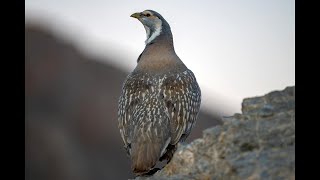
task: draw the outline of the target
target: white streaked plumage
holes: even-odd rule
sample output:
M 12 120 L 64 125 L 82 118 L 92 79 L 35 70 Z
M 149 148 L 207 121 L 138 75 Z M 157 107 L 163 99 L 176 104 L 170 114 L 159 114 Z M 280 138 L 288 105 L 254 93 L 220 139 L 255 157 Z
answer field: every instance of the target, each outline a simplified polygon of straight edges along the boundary
M 170 161 L 176 149 L 178 143 L 184 141 L 188 136 L 196 121 L 201 102 L 201 91 L 194 75 L 184 64 L 176 54 L 174 50 L 172 36 L 169 24 L 166 21 L 158 12 L 147 10 L 140 13 L 135 13 L 130 16 L 136 18 L 145 26 L 147 38 L 146 47 L 139 57 L 137 67 L 125 80 L 119 100 L 118 113 L 118 117 L 119 127 L 124 146 L 132 161 L 132 169 L 135 174 L 143 174 L 147 173 L 154 167 L 158 160 L 165 160 Z

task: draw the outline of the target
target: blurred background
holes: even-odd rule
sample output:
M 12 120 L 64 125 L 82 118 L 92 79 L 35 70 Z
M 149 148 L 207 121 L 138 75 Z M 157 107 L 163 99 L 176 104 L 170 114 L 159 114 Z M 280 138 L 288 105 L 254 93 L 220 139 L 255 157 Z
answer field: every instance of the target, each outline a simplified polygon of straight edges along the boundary
M 130 162 L 125 153 L 117 125 L 117 103 L 125 77 L 135 68 L 137 58 L 144 48 L 145 31 L 141 23 L 135 19 L 129 17 L 132 13 L 150 9 L 158 11 L 169 23 L 173 32 L 175 48 L 178 55 L 195 74 L 202 91 L 202 102 L 201 111 L 196 125 L 188 139 L 189 142 L 202 136 L 202 130 L 221 123 L 220 116 L 228 116 L 241 111 L 241 102 L 243 98 L 261 95 L 273 90 L 280 90 L 288 86 L 295 85 L 295 45 L 294 0 L 271 0 L 267 1 L 253 0 L 197 1 L 172 1 L 166 0 L 154 2 L 145 0 L 137 1 L 121 0 L 117 1 L 99 0 L 84 1 L 64 0 L 25 0 L 25 98 L 26 102 L 25 137 L 25 179 L 40 180 L 66 180 L 73 179 L 82 180 L 127 179 L 133 177 L 130 171 Z

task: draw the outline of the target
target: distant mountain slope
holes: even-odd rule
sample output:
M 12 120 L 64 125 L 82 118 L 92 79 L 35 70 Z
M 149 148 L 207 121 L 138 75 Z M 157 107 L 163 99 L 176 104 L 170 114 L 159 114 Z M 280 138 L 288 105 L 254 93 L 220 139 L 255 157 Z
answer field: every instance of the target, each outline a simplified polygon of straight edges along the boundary
M 25 108 L 26 114 L 25 124 L 26 168 L 26 179 L 39 180 L 58 180 L 75 179 L 79 180 L 126 179 L 132 177 L 129 160 L 126 156 L 117 126 L 117 104 L 123 80 L 129 74 L 104 61 L 98 61 L 78 52 L 73 45 L 69 44 L 41 26 L 26 25 L 25 32 L 25 96 L 26 104 Z M 196 126 L 188 140 L 189 141 L 202 136 L 202 130 L 220 123 L 219 117 L 201 112 Z M 135 56 L 131 59 L 135 62 Z

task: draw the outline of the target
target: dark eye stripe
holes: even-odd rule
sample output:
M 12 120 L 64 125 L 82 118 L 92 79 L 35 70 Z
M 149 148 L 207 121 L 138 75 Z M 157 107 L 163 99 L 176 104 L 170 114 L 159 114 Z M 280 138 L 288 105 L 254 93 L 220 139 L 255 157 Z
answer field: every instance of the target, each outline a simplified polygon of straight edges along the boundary
M 147 17 L 151 16 L 149 15 L 151 14 L 146 14 Z

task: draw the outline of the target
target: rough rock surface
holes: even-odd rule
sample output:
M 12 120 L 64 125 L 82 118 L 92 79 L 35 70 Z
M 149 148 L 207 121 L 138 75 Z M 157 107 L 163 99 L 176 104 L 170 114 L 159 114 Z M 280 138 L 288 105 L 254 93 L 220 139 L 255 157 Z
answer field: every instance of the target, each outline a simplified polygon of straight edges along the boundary
M 295 179 L 295 86 L 286 88 L 282 91 L 274 91 L 264 96 L 244 99 L 242 106 L 242 114 L 234 114 L 234 116 L 223 118 L 224 124 L 208 129 L 203 132 L 203 138 L 198 139 L 187 145 L 180 145 L 173 158 L 167 166 L 150 177 L 138 177 L 135 179 L 146 179 L 150 180 L 154 179 L 161 180 L 167 179 L 171 180 L 186 179 L 209 179 L 219 179 L 235 180 L 246 179 L 250 180 L 261 179 Z

